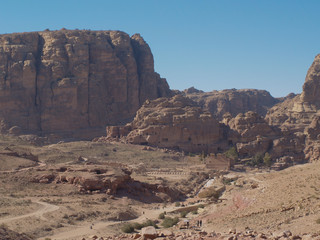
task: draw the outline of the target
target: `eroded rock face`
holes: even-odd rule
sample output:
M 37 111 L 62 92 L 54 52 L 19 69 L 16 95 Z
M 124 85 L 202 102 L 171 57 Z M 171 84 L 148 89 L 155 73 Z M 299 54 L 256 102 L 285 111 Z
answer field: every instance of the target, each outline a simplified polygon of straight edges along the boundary
M 210 112 L 212 116 L 220 120 L 222 119 L 224 114 L 230 113 L 232 117 L 235 117 L 237 114 L 252 111 L 256 112 L 260 115 L 264 116 L 269 108 L 275 105 L 279 100 L 271 96 L 270 93 L 264 90 L 248 89 L 229 89 L 220 91 L 204 92 L 198 90 L 194 88 L 191 88 L 184 91 L 185 95 L 195 101 L 198 102 L 203 109 Z
M 314 61 L 308 71 L 303 88 L 303 92 L 295 97 L 286 99 L 285 101 L 276 105 L 270 109 L 266 116 L 266 121 L 271 125 L 277 126 L 282 130 L 283 138 L 279 138 L 277 142 L 274 142 L 274 154 L 277 155 L 284 152 L 291 153 L 297 153 L 300 158 L 310 161 L 313 161 L 320 158 L 320 147 L 318 138 L 319 128 L 320 102 L 320 55 L 317 55 Z
M 154 72 L 153 56 L 148 45 L 138 33 L 131 37 L 125 33 L 118 31 L 97 31 L 62 30 L 11 34 L 0 35 L 0 117 L 9 126 L 19 126 L 24 131 L 44 133 L 63 133 L 74 136 L 76 131 L 90 129 L 82 135 L 99 135 L 92 129 L 102 129 L 107 125 L 125 123 L 134 116 L 136 112 L 146 99 L 153 99 L 170 95 L 171 93 L 165 79 L 160 78 L 159 74 Z
M 174 201 L 185 196 L 182 192 L 174 188 L 171 188 L 163 184 L 157 183 L 153 184 L 137 181 L 132 178 L 130 169 L 119 167 L 86 165 L 86 167 L 77 166 L 73 166 L 63 167 L 53 170 L 49 173 L 41 173 L 31 179 L 32 182 L 47 184 L 51 183 L 62 184 L 71 184 L 77 187 L 80 192 L 85 193 L 106 193 L 109 195 L 125 195 L 143 201 L 151 201 L 161 202 L 165 200 L 168 201 Z M 39 169 L 39 171 L 45 171 L 45 169 Z
M 273 140 L 278 138 L 282 134 L 278 128 L 268 125 L 264 119 L 258 114 L 254 112 L 250 111 L 244 114 L 238 114 L 234 119 L 229 115 L 225 115 L 223 120 L 230 128 L 235 134 L 233 134 L 233 142 L 235 142 L 237 151 L 240 157 L 247 157 L 254 156 L 258 153 L 263 153 L 268 152 L 272 149 L 273 145 Z M 232 136 L 231 134 L 228 135 Z
M 301 101 L 304 102 L 309 103 L 316 106 L 318 109 L 320 106 L 320 98 L 319 100 L 320 92 L 320 54 L 315 57 L 314 61 L 308 71 L 307 74 L 304 85 L 303 86 L 303 91 L 301 95 Z
M 162 98 L 147 102 L 140 108 L 132 122 L 122 127 L 107 127 L 107 137 L 112 138 L 119 138 L 124 137 L 129 143 L 156 146 L 166 148 L 172 148 L 189 152 L 218 152 L 227 147 L 226 129 L 224 124 L 219 123 L 216 119 L 212 118 L 211 114 L 202 110 L 195 102 L 190 99 L 179 95 L 169 98 Z
M 306 127 L 311 123 L 314 116 L 316 115 L 320 115 L 320 73 L 320 55 L 317 55 L 308 71 L 303 88 L 303 92 L 299 95 L 292 98 L 289 98 L 283 102 L 278 104 L 271 108 L 266 116 L 266 120 L 267 120 L 269 124 L 279 126 L 283 129 L 287 128 L 291 131 L 296 131 L 303 132 Z

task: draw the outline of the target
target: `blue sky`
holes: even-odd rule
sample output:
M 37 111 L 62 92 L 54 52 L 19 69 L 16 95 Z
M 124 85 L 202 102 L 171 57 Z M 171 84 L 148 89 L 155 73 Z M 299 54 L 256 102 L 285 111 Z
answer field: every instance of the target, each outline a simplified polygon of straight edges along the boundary
M 39 31 L 46 29 L 55 30 L 63 28 L 72 29 L 111 30 L 122 30 L 129 34 L 140 33 L 149 44 L 154 55 L 156 71 L 166 78 L 171 88 L 182 90 L 192 86 L 207 91 L 235 88 L 250 88 L 265 89 L 270 91 L 272 95 L 277 97 L 284 96 L 291 92 L 300 93 L 307 71 L 315 56 L 320 53 L 320 23 L 319 19 L 320 1 L 314 0 L 205 0 L 115 0 L 111 1 L 107 0 L 58 0 L 52 1 L 28 0 L 4 1 L 1 6 L 0 25 L 0 33 Z

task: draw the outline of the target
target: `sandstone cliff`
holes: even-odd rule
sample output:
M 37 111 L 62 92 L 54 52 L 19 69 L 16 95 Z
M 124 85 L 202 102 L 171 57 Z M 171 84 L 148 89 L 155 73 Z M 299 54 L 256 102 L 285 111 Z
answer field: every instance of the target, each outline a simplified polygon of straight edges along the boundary
M 216 119 L 212 118 L 211 114 L 202 110 L 195 102 L 190 99 L 179 95 L 169 98 L 162 98 L 146 102 L 139 110 L 131 123 L 121 127 L 107 127 L 107 137 L 111 139 L 116 138 L 125 138 L 129 143 L 138 144 L 142 144 L 167 148 L 171 148 L 188 152 L 217 152 L 227 148 L 228 144 L 226 135 L 227 133 L 224 124 L 219 123 Z
M 253 111 L 263 116 L 267 113 L 268 109 L 278 103 L 281 100 L 272 97 L 269 92 L 264 90 L 248 89 L 230 89 L 218 91 L 206 92 L 200 91 L 194 88 L 190 88 L 184 91 L 184 93 L 186 96 L 199 103 L 201 107 L 205 110 L 210 112 L 215 118 L 222 119 L 225 113 L 230 113 L 233 118 L 240 113 L 245 113 L 249 111 Z
M 187 97 L 177 95 L 172 98 L 163 98 L 148 102 L 139 110 L 133 122 L 121 127 L 107 127 L 107 138 L 123 138 L 130 143 L 143 144 L 167 148 L 172 148 L 189 152 L 220 153 L 233 146 L 237 151 L 238 156 L 243 159 L 253 159 L 268 153 L 267 156 L 281 168 L 296 163 L 317 160 L 320 156 L 320 98 L 320 55 L 318 55 L 309 70 L 306 79 L 301 95 L 290 94 L 286 97 L 281 99 L 275 99 L 267 91 L 253 90 L 233 90 L 214 91 L 210 93 L 205 93 L 194 88 L 187 89 L 183 94 Z M 274 106 L 267 113 L 265 118 L 262 117 L 270 106 Z M 259 114 L 249 109 L 255 109 Z M 205 111 L 210 110 L 211 114 Z
M 0 36 L 0 117 L 8 127 L 16 125 L 21 127 L 23 131 L 42 133 L 59 133 L 69 136 L 81 135 L 82 130 L 86 131 L 83 136 L 96 135 L 101 135 L 101 131 L 106 125 L 124 123 L 129 121 L 146 99 L 152 99 L 171 95 L 167 82 L 154 71 L 153 56 L 148 45 L 138 33 L 131 37 L 125 33 L 118 31 L 59 30 L 39 32 L 7 34 Z
M 320 55 L 317 55 L 314 60 L 307 73 L 302 93 L 292 98 L 289 98 L 271 108 L 268 112 L 265 119 L 271 125 L 281 128 L 283 135 L 287 137 L 287 143 L 292 146 L 285 150 L 293 152 L 299 149 L 299 152 L 303 151 L 305 155 L 299 157 L 311 161 L 318 159 L 320 156 L 319 150 L 320 148 L 318 132 L 320 131 L 319 125 L 320 105 Z M 277 152 L 284 152 L 284 148 L 280 148 Z M 288 136 L 291 136 L 291 140 L 288 142 Z
M 303 132 L 304 128 L 308 126 L 311 122 L 314 116 L 320 114 L 320 102 L 319 98 L 320 94 L 320 55 L 317 55 L 314 60 L 307 73 L 305 81 L 301 95 L 296 96 L 288 99 L 283 102 L 276 105 L 267 112 L 266 119 L 270 124 L 279 126 L 283 128 L 287 128 L 291 130 Z

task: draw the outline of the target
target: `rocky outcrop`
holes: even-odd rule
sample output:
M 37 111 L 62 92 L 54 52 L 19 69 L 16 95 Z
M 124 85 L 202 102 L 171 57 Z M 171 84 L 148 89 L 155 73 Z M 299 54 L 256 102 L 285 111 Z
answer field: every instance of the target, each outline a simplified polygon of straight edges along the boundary
M 292 132 L 298 131 L 303 132 L 306 127 L 311 123 L 314 116 L 320 114 L 320 102 L 319 98 L 320 94 L 320 55 L 317 55 L 308 71 L 303 88 L 303 92 L 295 97 L 286 99 L 285 101 L 276 105 L 270 109 L 266 116 L 266 120 L 267 120 L 269 124 L 279 126 L 283 129 L 287 129 Z
M 185 222 L 179 222 L 180 229 L 173 228 L 169 230 L 162 229 L 157 231 L 149 231 L 153 234 L 148 235 L 148 237 L 144 238 L 145 231 L 141 231 L 141 234 L 133 233 L 135 234 L 122 234 L 115 236 L 111 236 L 105 237 L 102 239 L 111 240 L 119 240 L 142 239 L 154 239 L 159 240 L 163 239 L 170 240 L 192 240 L 196 239 L 213 240 L 236 239 L 242 240 L 251 239 L 281 239 L 285 240 L 298 239 L 296 240 L 305 239 L 319 239 L 320 235 L 319 233 L 306 233 L 298 235 L 293 234 L 289 230 L 285 231 L 271 232 L 264 233 L 255 231 L 249 228 L 244 229 L 246 230 L 241 231 L 234 229 L 222 233 L 213 231 L 214 232 L 207 232 L 196 225 L 196 220 L 192 220 L 190 224 L 191 225 L 190 229 L 184 229 L 186 224 Z M 98 236 L 95 238 L 98 239 Z
M 317 56 L 307 75 L 303 93 L 300 95 L 290 94 L 286 97 L 279 100 L 272 98 L 268 92 L 255 90 L 228 90 L 205 93 L 194 88 L 187 89 L 184 93 L 185 96 L 177 95 L 171 98 L 163 98 L 146 102 L 138 112 L 133 122 L 124 126 L 119 127 L 115 126 L 107 128 L 107 139 L 122 139 L 130 143 L 154 146 L 198 153 L 220 153 L 233 146 L 237 151 L 238 156 L 242 159 L 256 160 L 262 164 L 264 155 L 269 166 L 270 162 L 275 162 L 280 166 L 286 166 L 307 161 L 312 161 L 320 157 L 319 123 L 320 107 L 317 96 L 320 67 L 320 57 Z M 254 108 L 265 114 L 266 109 L 278 101 L 283 101 L 270 109 L 264 119 L 259 113 L 247 110 Z M 203 109 L 210 109 L 215 118 Z M 196 99 L 194 102 L 191 98 Z
M 320 107 L 320 98 L 319 100 L 320 92 L 320 54 L 315 57 L 315 58 L 307 73 L 307 74 L 304 85 L 303 86 L 303 91 L 301 95 L 301 102 L 306 103 L 308 103 L 312 105 L 317 109 L 319 109 Z
M 300 159 L 304 159 L 309 161 L 313 161 L 320 158 L 320 150 L 318 136 L 319 127 L 320 103 L 319 97 L 320 95 L 320 55 L 317 55 L 306 76 L 305 82 L 303 86 L 303 92 L 299 95 L 289 98 L 270 109 L 267 114 L 265 119 L 270 125 L 277 126 L 282 130 L 283 137 L 278 139 L 278 141 L 274 143 L 274 153 L 278 154 L 286 152 L 291 154 L 296 153 L 300 156 Z
M 203 111 L 195 102 L 190 99 L 179 95 L 169 98 L 162 98 L 146 102 L 139 110 L 131 123 L 121 127 L 107 127 L 107 137 L 111 139 L 118 138 L 124 138 L 128 143 L 156 146 L 163 148 L 168 148 L 190 152 L 218 152 L 223 149 L 227 148 L 228 144 L 226 134 L 227 134 L 225 126 L 212 117 L 210 113 Z
M 59 184 L 71 184 L 77 187 L 80 193 L 105 193 L 109 195 L 124 195 L 145 202 L 151 202 L 174 201 L 179 199 L 185 195 L 182 192 L 174 188 L 171 188 L 163 184 L 157 183 L 153 184 L 137 181 L 131 178 L 131 171 L 128 169 L 123 167 L 92 165 L 87 165 L 84 167 L 71 165 L 67 167 L 64 166 L 57 169 L 52 169 L 51 172 L 40 173 L 33 177 L 30 181 L 37 183 L 46 184 L 54 183 Z M 37 171 L 45 171 L 44 169 L 40 169 Z
M 107 137 L 100 140 L 114 140 L 116 139 L 134 144 L 146 145 L 164 148 L 174 149 L 180 151 L 195 153 L 220 153 L 225 151 L 234 146 L 240 158 L 251 158 L 259 154 L 269 153 L 272 162 L 281 161 L 286 161 L 290 158 L 291 163 L 304 161 L 304 135 L 294 134 L 282 131 L 276 126 L 269 125 L 264 118 L 255 112 L 249 111 L 244 114 L 240 113 L 234 118 L 229 114 L 224 114 L 224 119 L 220 122 L 213 118 L 210 113 L 203 111 L 197 103 L 188 98 L 181 95 L 177 95 L 171 98 L 162 98 L 146 102 L 139 110 L 136 116 L 132 122 L 124 126 L 107 126 Z
M 256 112 L 260 115 L 264 116 L 269 108 L 273 106 L 281 100 L 272 97 L 269 92 L 264 90 L 248 89 L 230 89 L 219 91 L 206 92 L 200 91 L 194 88 L 190 88 L 184 91 L 184 93 L 186 96 L 199 103 L 201 107 L 205 110 L 210 112 L 212 116 L 221 120 L 225 113 L 230 113 L 232 117 L 235 117 L 237 114 L 252 111 Z
M 51 133 L 59 133 L 69 136 L 81 135 L 85 137 L 92 135 L 101 135 L 100 130 L 107 125 L 111 125 L 128 122 L 134 115 L 145 100 L 171 95 L 167 82 L 154 71 L 153 56 L 148 45 L 138 33 L 131 37 L 124 32 L 114 31 L 61 30 L 38 32 L 7 34 L 0 36 L 0 118 L 9 126 L 19 126 L 24 132 Z M 98 133 L 93 130 L 98 129 Z

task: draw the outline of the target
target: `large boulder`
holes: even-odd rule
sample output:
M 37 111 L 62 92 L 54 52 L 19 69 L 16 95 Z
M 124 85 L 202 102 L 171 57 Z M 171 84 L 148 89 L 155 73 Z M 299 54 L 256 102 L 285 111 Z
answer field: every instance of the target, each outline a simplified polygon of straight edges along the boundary
M 148 227 L 145 227 L 141 229 L 141 233 L 142 239 L 146 239 L 144 240 L 150 239 L 154 239 L 158 237 L 158 234 L 155 228 L 156 227 L 150 226 L 146 226 Z

